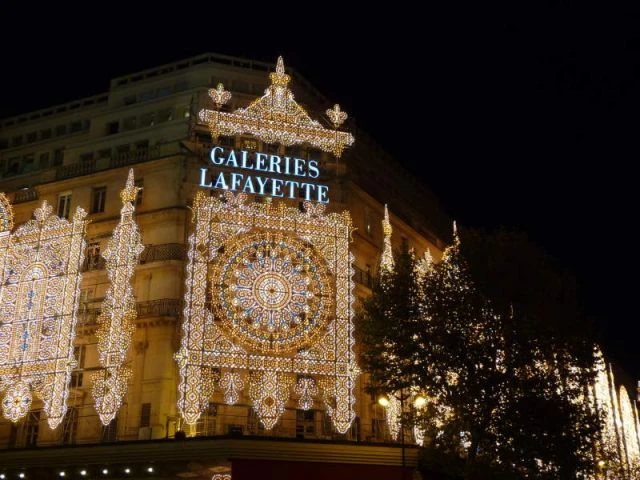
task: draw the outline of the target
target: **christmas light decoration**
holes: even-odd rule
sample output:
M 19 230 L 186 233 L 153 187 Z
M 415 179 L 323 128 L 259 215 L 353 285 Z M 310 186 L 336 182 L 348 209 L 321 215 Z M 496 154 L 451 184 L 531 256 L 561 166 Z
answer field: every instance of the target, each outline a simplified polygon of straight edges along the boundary
M 393 252 L 392 250 L 391 239 L 392 232 L 393 230 L 389 220 L 389 215 L 387 206 L 385 203 L 384 212 L 384 217 L 382 222 L 383 236 L 384 234 L 383 243 L 383 248 L 381 260 L 380 265 L 381 269 L 386 270 L 392 270 L 394 265 Z
M 627 467 L 631 470 L 632 468 L 640 463 L 640 448 L 638 444 L 638 437 L 636 429 L 636 422 L 632 405 L 627 391 L 623 384 L 619 389 L 620 416 L 621 422 L 622 437 L 624 440 Z
M 399 399 L 394 395 L 388 395 L 388 404 L 385 408 L 385 414 L 387 423 L 392 440 L 397 440 L 400 431 L 401 423 L 401 403 Z
M 233 372 L 226 372 L 220 380 L 220 386 L 224 392 L 225 403 L 232 405 L 238 402 L 240 393 L 245 387 L 245 385 L 239 373 Z
M 312 408 L 314 403 L 314 399 L 318 394 L 318 388 L 314 379 L 309 377 L 300 377 L 296 383 L 294 389 L 295 393 L 299 396 L 298 407 L 303 410 L 308 410 Z
M 336 430 L 345 434 L 355 417 L 353 391 L 359 370 L 355 362 L 353 330 L 353 258 L 349 251 L 351 220 L 348 213 L 324 215 L 323 207 L 305 201 L 304 211 L 281 204 L 265 203 L 246 203 L 247 195 L 225 192 L 224 198 L 208 197 L 199 192 L 194 199 L 194 233 L 190 236 L 185 284 L 185 301 L 182 344 L 175 357 L 181 374 L 178 405 L 187 424 L 195 424 L 213 390 L 205 385 L 206 372 L 211 368 L 226 369 L 249 376 L 249 397 L 260 420 L 268 430 L 277 423 L 291 394 L 295 377 L 313 379 L 320 388 L 316 390 L 307 382 L 304 405 L 312 405 L 314 396 L 321 394 Z M 236 382 L 224 374 L 217 383 L 222 389 L 239 388 Z
M 208 124 L 214 141 L 221 135 L 230 135 L 251 134 L 268 143 L 280 143 L 284 145 L 307 143 L 324 151 L 331 152 L 340 157 L 344 148 L 353 144 L 354 138 L 350 133 L 337 130 L 347 117 L 337 104 L 326 113 L 334 125 L 334 130 L 324 128 L 318 121 L 312 120 L 306 111 L 294 100 L 294 96 L 288 87 L 290 76 L 285 73 L 283 58 L 279 57 L 277 62 L 276 71 L 270 74 L 271 84 L 266 90 L 264 95 L 253 102 L 246 108 L 239 109 L 232 113 L 220 111 L 221 106 L 229 101 L 231 95 L 221 84 L 208 92 L 216 106 L 216 110 L 203 109 L 199 114 L 201 121 Z
M 231 480 L 232 478 L 231 474 L 214 474 L 211 480 Z
M 252 401 L 254 409 L 265 429 L 270 430 L 273 428 L 284 412 L 287 400 L 289 397 L 291 385 L 291 375 L 284 373 L 280 373 L 273 371 L 253 372 L 250 379 L 249 394 Z
M 139 188 L 135 186 L 133 169 L 130 169 L 125 187 L 120 193 L 122 204 L 120 221 L 114 230 L 113 235 L 102 255 L 105 258 L 110 285 L 105 295 L 98 321 L 100 325 L 96 333 L 98 340 L 97 348 L 101 370 L 93 373 L 93 385 L 92 392 L 98 414 L 102 423 L 107 426 L 114 418 L 123 401 L 131 371 L 129 366 L 125 364 L 135 328 L 135 320 L 137 316 L 135 300 L 131 283 L 140 254 L 144 248 L 141 242 L 141 236 L 134 218 L 135 202 Z
M 0 236 L 4 233 L 8 233 L 13 227 L 13 213 L 11 205 L 4 193 L 0 192 Z
M 34 217 L 12 233 L 5 229 L 0 234 L 0 392 L 5 392 L 2 402 L 3 415 L 15 423 L 28 413 L 34 397 L 41 398 L 49 426 L 56 429 L 66 412 L 71 372 L 76 364 L 73 354 L 73 347 L 81 277 L 80 270 L 83 261 L 85 246 L 86 213 L 80 208 L 76 209 L 71 222 L 53 215 L 53 209 L 46 201 L 34 213 Z M 5 228 L 12 226 L 11 208 L 5 198 L 0 198 L 0 227 Z

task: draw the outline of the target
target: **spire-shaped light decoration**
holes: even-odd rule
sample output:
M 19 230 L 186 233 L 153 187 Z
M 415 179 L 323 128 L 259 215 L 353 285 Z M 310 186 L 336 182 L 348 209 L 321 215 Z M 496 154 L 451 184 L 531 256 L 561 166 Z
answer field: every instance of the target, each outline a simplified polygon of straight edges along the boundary
M 130 367 L 125 364 L 135 327 L 134 323 L 137 316 L 135 300 L 131 282 L 140 254 L 144 248 L 141 242 L 141 236 L 133 216 L 135 209 L 134 205 L 139 188 L 135 186 L 133 169 L 130 169 L 125 188 L 120 193 L 123 205 L 119 224 L 115 228 L 111 239 L 102 255 L 106 261 L 108 277 L 111 282 L 105 296 L 99 321 L 100 326 L 97 332 L 99 361 L 102 369 L 93 375 L 93 394 L 98 414 L 102 423 L 106 426 L 112 421 L 121 405 L 131 373 Z
M 419 279 L 423 279 L 427 274 L 431 268 L 433 263 L 433 258 L 429 248 L 427 248 L 422 258 L 417 259 L 416 263 L 415 268 L 416 273 Z
M 387 206 L 385 203 L 384 212 L 384 217 L 382 221 L 382 227 L 384 236 L 383 243 L 383 248 L 380 266 L 382 270 L 392 271 L 394 265 L 394 261 L 393 257 L 391 241 L 392 229 L 389 219 L 389 215 Z
M 83 261 L 85 246 L 84 235 L 87 222 L 84 210 L 77 208 L 71 222 L 53 215 L 53 208 L 45 201 L 34 213 L 34 218 L 18 228 L 13 234 L 9 232 L 12 222 L 11 207 L 3 194 L 0 198 L 0 308 L 0 393 L 5 392 L 1 401 L 4 417 L 15 423 L 27 414 L 35 397 L 41 399 L 50 428 L 57 428 L 66 413 L 71 373 L 76 364 L 73 353 L 81 277 L 80 269 Z
M 306 111 L 294 100 L 294 96 L 288 87 L 291 77 L 285 73 L 283 58 L 279 56 L 275 71 L 270 74 L 271 84 L 266 90 L 264 95 L 253 102 L 246 108 L 239 109 L 232 113 L 220 111 L 221 106 L 229 100 L 231 96 L 220 83 L 216 89 L 208 91 L 216 106 L 216 110 L 202 109 L 199 114 L 200 120 L 208 124 L 214 141 L 221 135 L 230 135 L 250 134 L 268 143 L 279 143 L 287 146 L 295 144 L 307 143 L 324 151 L 331 152 L 340 157 L 344 148 L 353 144 L 354 138 L 350 133 L 337 130 L 347 117 L 338 105 L 327 112 L 334 126 L 333 130 L 324 128 L 318 121 L 312 120 Z

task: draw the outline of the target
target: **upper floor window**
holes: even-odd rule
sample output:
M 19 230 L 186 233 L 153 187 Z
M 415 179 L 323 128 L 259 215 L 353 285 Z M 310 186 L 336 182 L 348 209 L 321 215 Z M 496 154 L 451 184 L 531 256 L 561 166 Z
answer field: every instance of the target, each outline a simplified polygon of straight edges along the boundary
M 65 135 L 67 132 L 67 126 L 65 125 L 60 125 L 56 126 L 56 135 L 58 136 Z
M 69 217 L 71 201 L 72 195 L 70 191 L 62 193 L 58 195 L 58 203 L 57 214 L 59 217 L 68 219 Z
M 92 189 L 91 206 L 91 213 L 97 213 L 104 212 L 105 205 L 106 199 L 106 187 L 98 187 Z

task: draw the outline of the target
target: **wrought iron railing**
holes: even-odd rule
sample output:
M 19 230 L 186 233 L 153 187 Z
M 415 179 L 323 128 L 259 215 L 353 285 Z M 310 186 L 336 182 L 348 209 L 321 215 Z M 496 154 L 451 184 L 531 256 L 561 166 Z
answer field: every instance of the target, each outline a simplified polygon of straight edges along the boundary
M 13 199 L 12 204 L 17 204 L 37 200 L 39 197 L 37 190 L 33 188 L 25 188 L 15 192 L 13 195 Z
M 182 304 L 181 300 L 177 299 L 159 299 L 148 301 L 138 302 L 136 305 L 137 314 L 138 318 L 163 317 L 177 317 L 181 314 Z M 77 315 L 79 326 L 87 327 L 97 324 L 97 320 L 101 312 L 101 307 L 86 307 L 81 304 Z
M 95 159 L 92 160 L 84 161 L 58 167 L 56 170 L 56 180 L 59 180 L 79 176 L 87 175 L 93 173 L 96 169 L 96 163 Z
M 186 244 L 169 243 L 168 244 L 146 245 L 140 256 L 139 263 L 144 264 L 160 261 L 173 260 L 184 260 L 186 257 Z M 104 270 L 106 267 L 106 261 L 99 255 L 91 255 L 86 258 L 82 266 L 82 271 Z
M 141 264 L 169 260 L 184 260 L 186 257 L 186 245 L 177 243 L 166 243 L 168 244 L 149 245 L 145 245 L 145 249 L 141 252 L 139 263 Z

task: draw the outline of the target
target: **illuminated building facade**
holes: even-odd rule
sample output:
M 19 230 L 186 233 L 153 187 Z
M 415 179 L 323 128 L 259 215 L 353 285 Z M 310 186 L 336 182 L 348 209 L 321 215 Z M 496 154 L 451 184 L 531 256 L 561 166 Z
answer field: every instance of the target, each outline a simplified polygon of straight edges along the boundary
M 112 80 L 107 93 L 1 121 L 0 139 L 0 203 L 3 307 L 0 330 L 0 397 L 4 411 L 0 424 L 0 473 L 10 478 L 58 478 L 63 470 L 67 478 L 229 478 L 284 478 L 301 475 L 311 478 L 388 478 L 416 465 L 415 439 L 407 433 L 403 443 L 386 420 L 387 413 L 364 389 L 364 376 L 357 365 L 352 313 L 369 293 L 385 245 L 405 245 L 439 260 L 450 224 L 433 197 L 352 124 L 340 106 L 327 100 L 279 58 L 275 65 L 208 54 Z

